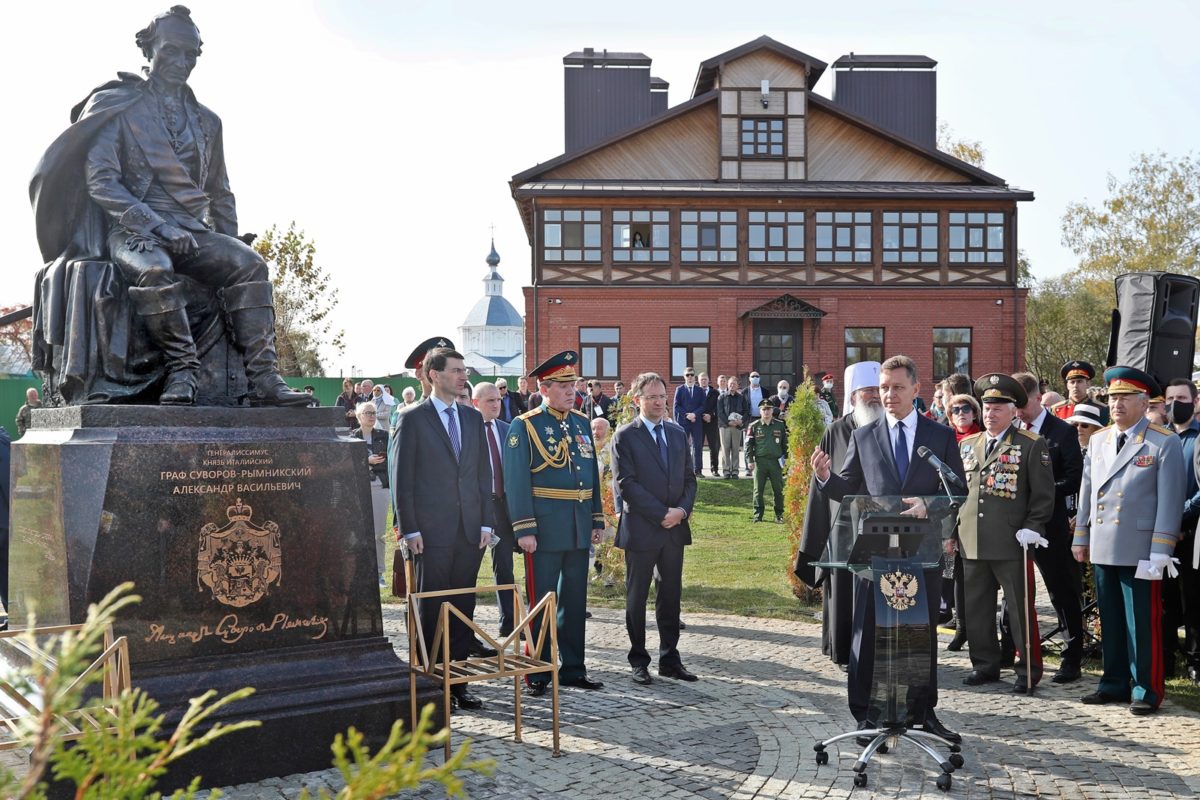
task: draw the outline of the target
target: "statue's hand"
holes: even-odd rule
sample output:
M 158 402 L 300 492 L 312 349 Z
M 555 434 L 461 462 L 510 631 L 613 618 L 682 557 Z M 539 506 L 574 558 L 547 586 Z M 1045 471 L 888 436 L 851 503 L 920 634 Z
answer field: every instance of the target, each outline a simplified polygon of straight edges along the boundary
M 157 228 L 156 233 L 166 244 L 169 250 L 176 255 L 186 255 L 195 251 L 198 245 L 193 236 L 187 231 L 168 223 L 163 223 Z

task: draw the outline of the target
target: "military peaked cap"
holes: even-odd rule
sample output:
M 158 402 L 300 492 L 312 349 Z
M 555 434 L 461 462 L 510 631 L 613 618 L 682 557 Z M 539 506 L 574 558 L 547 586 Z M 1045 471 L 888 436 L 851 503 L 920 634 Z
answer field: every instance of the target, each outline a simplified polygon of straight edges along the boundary
M 991 373 L 981 377 L 974 383 L 974 393 L 982 403 L 1012 403 L 1019 407 L 1023 407 L 1029 399 L 1026 392 L 1019 382 L 1009 375 L 1001 373 Z
M 445 337 L 433 337 L 423 342 L 416 347 L 408 357 L 404 365 L 405 369 L 418 370 L 422 368 L 424 360 L 428 352 L 437 348 L 447 348 L 454 349 L 455 347 L 451 340 Z

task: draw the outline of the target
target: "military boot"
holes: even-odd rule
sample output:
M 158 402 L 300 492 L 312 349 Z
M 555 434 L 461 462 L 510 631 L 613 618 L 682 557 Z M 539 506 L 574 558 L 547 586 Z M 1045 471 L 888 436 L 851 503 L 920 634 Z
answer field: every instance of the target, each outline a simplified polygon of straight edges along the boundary
M 180 284 L 176 283 L 164 287 L 130 288 L 129 294 L 137 312 L 141 317 L 152 341 L 161 351 L 165 358 L 166 380 L 158 402 L 164 405 L 190 405 L 194 403 L 197 389 L 197 374 L 200 366 Z
M 223 291 L 223 298 L 235 345 L 242 353 L 247 376 L 253 385 L 251 404 L 261 406 L 307 406 L 311 399 L 306 393 L 293 391 L 279 375 L 275 344 L 274 313 L 271 284 L 265 280 L 227 287 Z

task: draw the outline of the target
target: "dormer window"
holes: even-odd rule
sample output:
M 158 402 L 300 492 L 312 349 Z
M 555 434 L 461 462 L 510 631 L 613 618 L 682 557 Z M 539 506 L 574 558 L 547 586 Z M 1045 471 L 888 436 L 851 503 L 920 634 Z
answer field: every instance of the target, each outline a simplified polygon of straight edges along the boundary
M 741 156 L 746 157 L 782 157 L 784 153 L 784 120 L 777 118 L 750 118 L 742 117 L 741 122 Z

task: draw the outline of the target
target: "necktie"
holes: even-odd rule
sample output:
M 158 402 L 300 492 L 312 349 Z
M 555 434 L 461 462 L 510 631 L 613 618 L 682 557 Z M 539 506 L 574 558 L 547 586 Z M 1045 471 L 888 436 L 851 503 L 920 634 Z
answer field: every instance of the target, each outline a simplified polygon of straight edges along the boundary
M 1124 446 L 1126 442 L 1127 438 L 1127 434 L 1122 432 L 1118 434 L 1117 441 L 1117 451 L 1119 452 Z
M 453 407 L 449 407 L 444 411 L 448 416 L 448 433 L 456 459 L 460 458 L 461 452 L 461 444 L 459 430 Z
M 655 427 L 655 437 L 658 447 L 660 461 L 665 469 L 668 465 L 668 454 L 662 422 Z
M 502 464 L 498 446 L 495 435 L 495 422 L 489 422 L 488 425 L 487 435 L 493 470 L 493 492 L 498 497 L 502 497 L 504 493 L 503 488 L 503 479 Z
M 990 459 L 994 452 L 998 441 L 998 439 L 992 439 L 987 442 L 985 450 L 985 459 Z
M 909 458 L 907 442 L 905 434 L 905 427 L 903 422 L 897 422 L 897 433 L 895 459 L 901 483 L 904 483 L 909 465 Z

